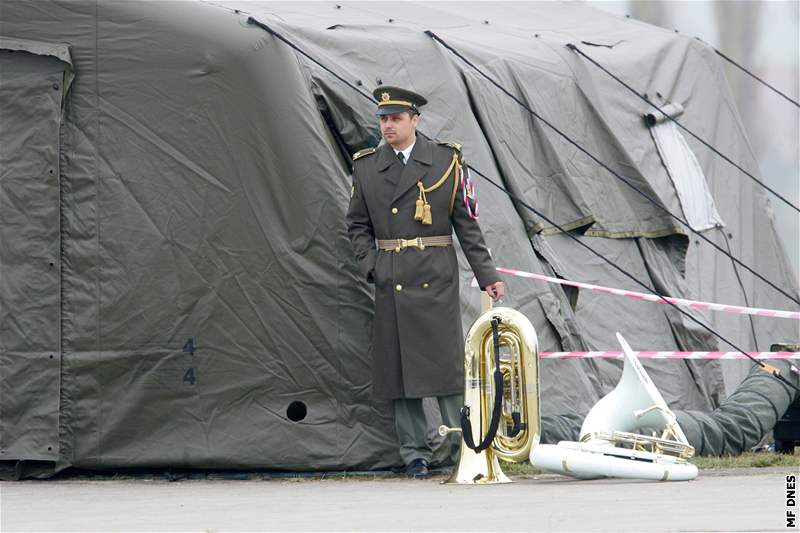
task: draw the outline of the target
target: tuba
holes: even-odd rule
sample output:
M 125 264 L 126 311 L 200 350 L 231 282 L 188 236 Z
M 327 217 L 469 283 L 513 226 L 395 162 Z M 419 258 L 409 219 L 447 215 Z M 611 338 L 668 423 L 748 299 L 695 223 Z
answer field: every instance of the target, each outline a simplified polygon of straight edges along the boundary
M 696 466 L 687 462 L 696 451 L 688 442 L 674 415 L 624 338 L 616 333 L 625 357 L 622 376 L 616 388 L 596 403 L 584 419 L 580 434 L 580 442 L 561 441 L 556 445 L 539 445 L 531 455 L 531 464 L 542 469 L 583 479 L 614 477 L 656 480 L 690 480 L 697 477 L 698 471 Z M 642 432 L 647 429 L 659 432 L 648 436 Z
M 439 427 L 439 433 L 444 436 L 451 432 L 460 432 L 462 436 L 459 460 L 451 476 L 445 483 L 472 484 L 506 483 L 511 481 L 501 470 L 498 459 L 513 462 L 527 461 L 532 448 L 538 444 L 540 436 L 540 419 L 538 371 L 538 345 L 534 328 L 526 317 L 514 309 L 501 307 L 488 310 L 477 319 L 468 332 L 465 343 L 465 377 L 464 406 L 461 412 L 461 428 Z M 480 443 L 475 445 L 476 434 Z

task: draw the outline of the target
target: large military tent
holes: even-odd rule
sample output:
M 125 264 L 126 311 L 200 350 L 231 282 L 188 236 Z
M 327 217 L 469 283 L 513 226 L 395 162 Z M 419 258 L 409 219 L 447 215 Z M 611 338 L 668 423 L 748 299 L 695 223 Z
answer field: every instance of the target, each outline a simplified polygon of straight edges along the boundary
M 661 294 L 770 308 L 789 308 L 794 304 L 693 234 L 657 206 L 697 221 L 702 234 L 794 296 L 798 292 L 774 229 L 769 198 L 755 183 L 689 136 L 672 136 L 684 155 L 677 159 L 641 117 L 653 109 L 564 45 L 572 43 L 662 106 L 679 103 L 682 123 L 755 175 L 759 172 L 714 50 L 698 40 L 573 3 L 339 3 L 48 1 L 3 0 L 0 11 L 0 460 L 19 475 L 46 475 L 70 466 L 89 468 L 160 467 L 314 469 L 376 469 L 398 463 L 390 406 L 371 399 L 369 350 L 372 288 L 359 276 L 344 229 L 351 154 L 380 140 L 372 102 L 363 96 L 382 82 L 408 87 L 428 97 L 420 128 L 429 137 L 461 142 L 469 163 Z M 668 307 L 509 277 L 506 304 L 526 313 L 536 328 L 541 351 L 616 349 L 615 330 L 639 350 L 728 350 L 716 338 Z M 642 288 L 475 174 L 484 232 L 498 265 L 634 291 Z M 557 439 L 564 420 L 579 420 L 620 376 L 620 362 L 602 360 L 545 360 L 540 367 L 545 439 Z M 645 361 L 648 371 L 674 409 L 710 411 L 735 389 L 752 364 L 739 362 Z M 793 321 L 691 312 L 745 350 L 767 350 L 773 342 L 799 337 Z M 656 200 L 655 206 L 598 165 L 424 32 L 432 31 L 533 110 Z M 464 327 L 468 328 L 479 312 L 479 295 L 460 255 Z M 281 34 L 288 43 L 249 21 L 250 17 Z M 687 196 L 683 181 L 702 192 Z

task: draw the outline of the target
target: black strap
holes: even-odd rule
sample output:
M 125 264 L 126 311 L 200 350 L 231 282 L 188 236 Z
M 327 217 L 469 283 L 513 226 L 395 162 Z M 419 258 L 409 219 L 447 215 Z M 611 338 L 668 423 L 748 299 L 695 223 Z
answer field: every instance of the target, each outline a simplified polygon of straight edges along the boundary
M 523 423 L 521 420 L 521 413 L 516 411 L 511 413 L 512 415 L 513 427 L 511 431 L 508 436 L 512 438 L 517 436 L 518 433 L 524 429 L 527 429 L 527 423 Z
M 462 434 L 465 444 L 476 453 L 480 453 L 490 446 L 496 435 L 499 424 L 502 407 L 503 391 L 503 377 L 500 369 L 499 344 L 499 333 L 498 326 L 501 320 L 497 317 L 493 317 L 491 323 L 492 327 L 495 369 L 493 376 L 494 382 L 494 403 L 489 428 L 487 433 L 479 445 L 475 445 L 472 433 L 472 426 L 470 420 L 470 410 L 469 406 L 464 406 L 461 410 L 461 424 Z

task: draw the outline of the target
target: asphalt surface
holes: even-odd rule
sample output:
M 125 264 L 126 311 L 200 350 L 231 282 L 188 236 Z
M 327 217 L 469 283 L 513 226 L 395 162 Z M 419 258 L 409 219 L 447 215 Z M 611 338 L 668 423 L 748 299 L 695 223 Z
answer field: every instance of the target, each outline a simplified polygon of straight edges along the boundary
M 555 475 L 515 478 L 515 484 L 488 486 L 457 486 L 440 484 L 443 478 L 412 480 L 402 478 L 213 480 L 186 480 L 173 482 L 140 478 L 105 480 L 68 479 L 62 480 L 7 482 L 0 484 L 0 531 L 495 531 L 794 531 L 786 528 L 786 475 L 800 473 L 800 467 L 705 471 L 693 482 L 655 482 L 616 480 L 579 481 Z

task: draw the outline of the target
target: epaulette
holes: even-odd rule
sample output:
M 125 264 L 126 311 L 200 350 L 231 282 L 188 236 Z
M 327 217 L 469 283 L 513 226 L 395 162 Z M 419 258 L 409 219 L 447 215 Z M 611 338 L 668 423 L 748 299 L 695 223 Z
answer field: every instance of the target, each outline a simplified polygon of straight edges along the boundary
M 462 146 L 460 143 L 453 142 L 447 141 L 442 141 L 438 139 L 434 141 L 438 144 L 448 146 L 460 152 L 461 152 Z
M 364 156 L 374 153 L 376 150 L 375 146 L 371 148 L 369 148 L 361 150 L 352 155 L 353 161 L 355 161 Z

